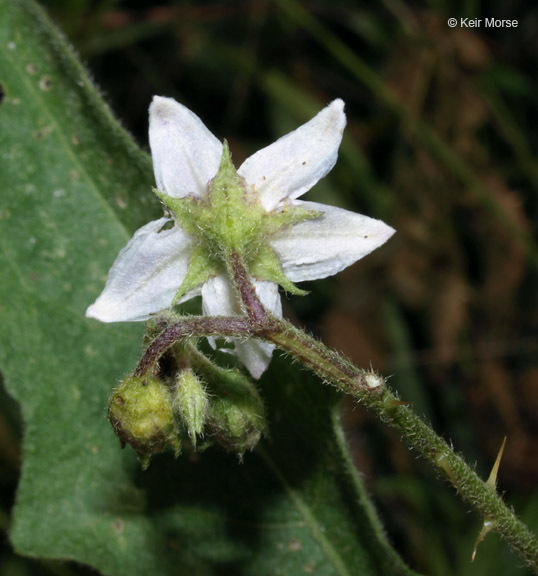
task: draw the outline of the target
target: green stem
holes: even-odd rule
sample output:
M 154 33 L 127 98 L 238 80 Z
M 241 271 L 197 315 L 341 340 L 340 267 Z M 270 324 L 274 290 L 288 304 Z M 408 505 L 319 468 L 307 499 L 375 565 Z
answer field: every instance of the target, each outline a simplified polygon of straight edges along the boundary
M 273 342 L 281 349 L 299 359 L 321 378 L 328 383 L 351 395 L 376 414 L 380 420 L 399 433 L 408 446 L 426 460 L 454 486 L 463 499 L 467 502 L 484 518 L 493 522 L 495 526 L 494 530 L 517 552 L 534 571 L 538 574 L 538 540 L 506 505 L 502 499 L 496 492 L 486 485 L 460 456 L 405 404 L 384 385 L 371 387 L 369 380 L 373 375 L 356 367 L 338 354 L 285 321 L 281 321 L 276 331 L 267 335 L 267 339 Z
M 494 524 L 494 528 L 534 571 L 538 574 L 538 540 L 506 505 L 498 494 L 482 481 L 464 460 L 441 438 L 386 386 L 383 378 L 373 372 L 360 369 L 337 353 L 284 320 L 277 320 L 266 311 L 266 319 L 258 323 L 245 317 L 199 317 L 183 318 L 167 327 L 151 343 L 139 364 L 136 373 L 142 374 L 149 370 L 166 350 L 176 342 L 194 336 L 213 336 L 258 337 L 274 343 L 281 349 L 298 359 L 324 381 L 351 395 L 369 409 L 373 411 L 380 420 L 399 433 L 409 447 L 424 458 L 455 487 L 463 499 L 469 503 L 481 516 Z
M 229 267 L 234 285 L 243 302 L 247 316 L 219 317 L 183 317 L 172 323 L 163 325 L 163 330 L 149 345 L 136 370 L 136 375 L 140 375 L 151 369 L 166 350 L 176 342 L 197 336 L 257 337 L 273 343 L 282 350 L 298 359 L 325 382 L 352 396 L 375 413 L 380 420 L 399 433 L 408 446 L 432 465 L 482 517 L 493 525 L 494 529 L 525 562 L 538 574 L 538 540 L 507 506 L 495 490 L 479 478 L 473 469 L 441 438 L 386 386 L 385 380 L 374 372 L 360 369 L 339 354 L 285 320 L 276 319 L 259 301 L 244 264 L 239 256 L 232 254 Z
M 399 433 L 409 447 L 424 458 L 454 486 L 465 501 L 469 503 L 484 519 L 492 522 L 494 528 L 534 571 L 538 574 L 538 540 L 505 504 L 500 496 L 478 476 L 460 456 L 441 438 L 386 386 L 384 379 L 372 372 L 360 369 L 337 353 L 285 320 L 277 320 L 268 313 L 258 312 L 264 309 L 253 288 L 247 269 L 239 256 L 235 256 L 230 267 L 234 284 L 241 298 L 247 295 L 246 308 L 259 310 L 256 315 L 249 314 L 250 321 L 256 324 L 256 316 L 260 319 L 258 335 L 275 344 L 281 349 L 299 359 L 324 381 L 351 395 L 376 414 L 380 420 Z

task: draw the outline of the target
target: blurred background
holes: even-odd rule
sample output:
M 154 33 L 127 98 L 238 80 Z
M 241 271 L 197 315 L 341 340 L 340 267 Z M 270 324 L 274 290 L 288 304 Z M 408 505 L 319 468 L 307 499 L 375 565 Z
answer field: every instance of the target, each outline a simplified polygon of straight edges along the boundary
M 237 166 L 250 154 L 300 125 L 337 96 L 345 100 L 348 123 L 336 168 L 305 197 L 380 218 L 398 230 L 389 243 L 338 276 L 302 286 L 312 292 L 307 298 L 285 297 L 286 314 L 360 365 L 390 376 L 390 384 L 487 478 L 505 435 L 508 440 L 497 483 L 506 500 L 538 531 L 538 290 L 536 86 L 538 63 L 538 5 L 520 1 L 479 3 L 475 1 L 406 3 L 394 0 L 371 3 L 343 0 L 168 1 L 164 0 L 42 0 L 43 5 L 74 46 L 118 117 L 145 150 L 147 145 L 147 109 L 153 94 L 172 96 L 193 110 L 219 138 L 227 137 Z M 487 537 L 473 565 L 469 561 L 481 523 L 449 488 L 361 407 L 344 400 L 342 414 L 353 457 L 384 520 L 391 541 L 411 566 L 429 575 L 524 575 L 520 561 L 494 536 Z M 7 529 L 19 470 L 21 428 L 17 407 L 0 392 L 0 528 Z M 0 576 L 35 574 L 90 574 L 87 568 L 57 563 L 37 563 L 14 556 L 3 534 Z M 479 28 L 448 27 L 449 17 L 483 19 Z M 518 28 L 485 28 L 485 17 L 517 20 Z

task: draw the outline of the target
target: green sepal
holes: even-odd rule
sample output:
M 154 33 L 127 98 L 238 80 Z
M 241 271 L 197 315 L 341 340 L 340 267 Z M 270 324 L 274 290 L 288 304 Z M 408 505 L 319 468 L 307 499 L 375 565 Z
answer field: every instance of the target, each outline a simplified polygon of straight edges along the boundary
M 259 248 L 255 262 L 250 264 L 249 269 L 252 276 L 258 280 L 264 280 L 274 282 L 280 285 L 285 291 L 294 295 L 304 296 L 309 293 L 301 289 L 288 279 L 283 270 L 280 261 L 272 248 L 268 244 L 264 244 Z
M 196 224 L 200 217 L 200 213 L 204 208 L 202 202 L 193 197 L 188 196 L 181 198 L 175 198 L 154 187 L 153 191 L 165 206 L 167 210 L 173 214 L 175 219 L 181 227 L 192 236 L 196 236 L 199 232 L 199 226 Z
M 187 293 L 208 281 L 211 277 L 219 274 L 218 266 L 212 261 L 202 246 L 196 246 L 193 250 L 185 278 L 176 293 L 172 301 L 172 305 L 176 305 Z
M 319 218 L 323 215 L 323 213 L 315 210 L 311 210 L 285 203 L 281 210 L 274 212 L 270 212 L 267 217 L 268 221 L 266 226 L 267 236 L 273 235 L 302 222 Z
M 178 224 L 194 239 L 195 245 L 187 273 L 172 302 L 174 306 L 190 291 L 205 283 L 210 277 L 221 273 L 230 266 L 228 260 L 231 253 L 239 254 L 246 263 L 252 278 L 278 283 L 286 291 L 295 295 L 307 295 L 306 291 L 299 289 L 286 277 L 279 260 L 269 243 L 270 238 L 301 222 L 319 218 L 323 213 L 286 203 L 277 211 L 267 212 L 263 207 L 256 191 L 248 186 L 233 165 L 228 145 L 225 140 L 218 172 L 208 184 L 208 195 L 203 198 L 190 197 L 174 198 L 155 188 L 155 193 L 173 215 Z

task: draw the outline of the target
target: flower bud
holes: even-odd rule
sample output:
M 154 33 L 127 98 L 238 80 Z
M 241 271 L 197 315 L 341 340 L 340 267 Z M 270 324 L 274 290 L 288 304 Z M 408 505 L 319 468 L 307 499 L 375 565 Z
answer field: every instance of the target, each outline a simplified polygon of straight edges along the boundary
M 126 443 L 130 444 L 137 453 L 144 470 L 148 467 L 151 455 L 162 452 L 168 443 L 173 447 L 177 458 L 180 451 L 178 436 L 178 428 L 174 416 L 172 404 L 172 398 L 168 387 L 153 376 L 147 375 L 143 377 L 127 376 L 113 392 L 109 400 L 108 417 L 124 448 Z
M 178 373 L 176 380 L 176 388 L 174 392 L 174 409 L 181 419 L 187 429 L 188 434 L 194 446 L 196 446 L 196 436 L 202 434 L 207 414 L 209 404 L 206 390 L 203 384 L 191 369 L 187 369 Z
M 207 424 L 207 431 L 225 450 L 236 453 L 240 457 L 248 450 L 253 450 L 266 430 L 266 420 L 264 407 L 260 397 L 253 383 L 249 381 L 247 377 L 235 370 L 223 370 L 211 385 L 211 392 L 215 391 L 215 395 L 210 396 Z

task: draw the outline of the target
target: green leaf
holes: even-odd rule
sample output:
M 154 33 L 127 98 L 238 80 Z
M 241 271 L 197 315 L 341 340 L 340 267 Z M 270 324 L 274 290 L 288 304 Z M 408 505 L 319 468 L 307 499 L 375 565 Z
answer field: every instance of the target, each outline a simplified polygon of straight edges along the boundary
M 10 535 L 17 552 L 39 558 L 74 559 L 110 575 L 237 574 L 262 576 L 276 574 L 410 574 L 384 539 L 362 485 L 349 460 L 336 413 L 334 393 L 283 360 L 277 360 L 261 382 L 270 420 L 271 437 L 258 452 L 246 455 L 244 464 L 216 450 L 174 461 L 171 454 L 157 455 L 148 471 L 143 473 L 132 450 L 122 451 L 106 419 L 107 398 L 116 382 L 133 368 L 140 350 L 142 324 L 104 325 L 84 318 L 85 310 L 103 288 L 108 269 L 134 229 L 158 213 L 158 204 L 151 200 L 152 175 L 149 160 L 116 123 L 73 54 L 36 5 L 28 1 L 0 0 L 0 85 L 4 94 L 0 109 L 2 191 L 0 209 L 0 364 L 7 389 L 20 402 L 25 426 L 22 473 Z

